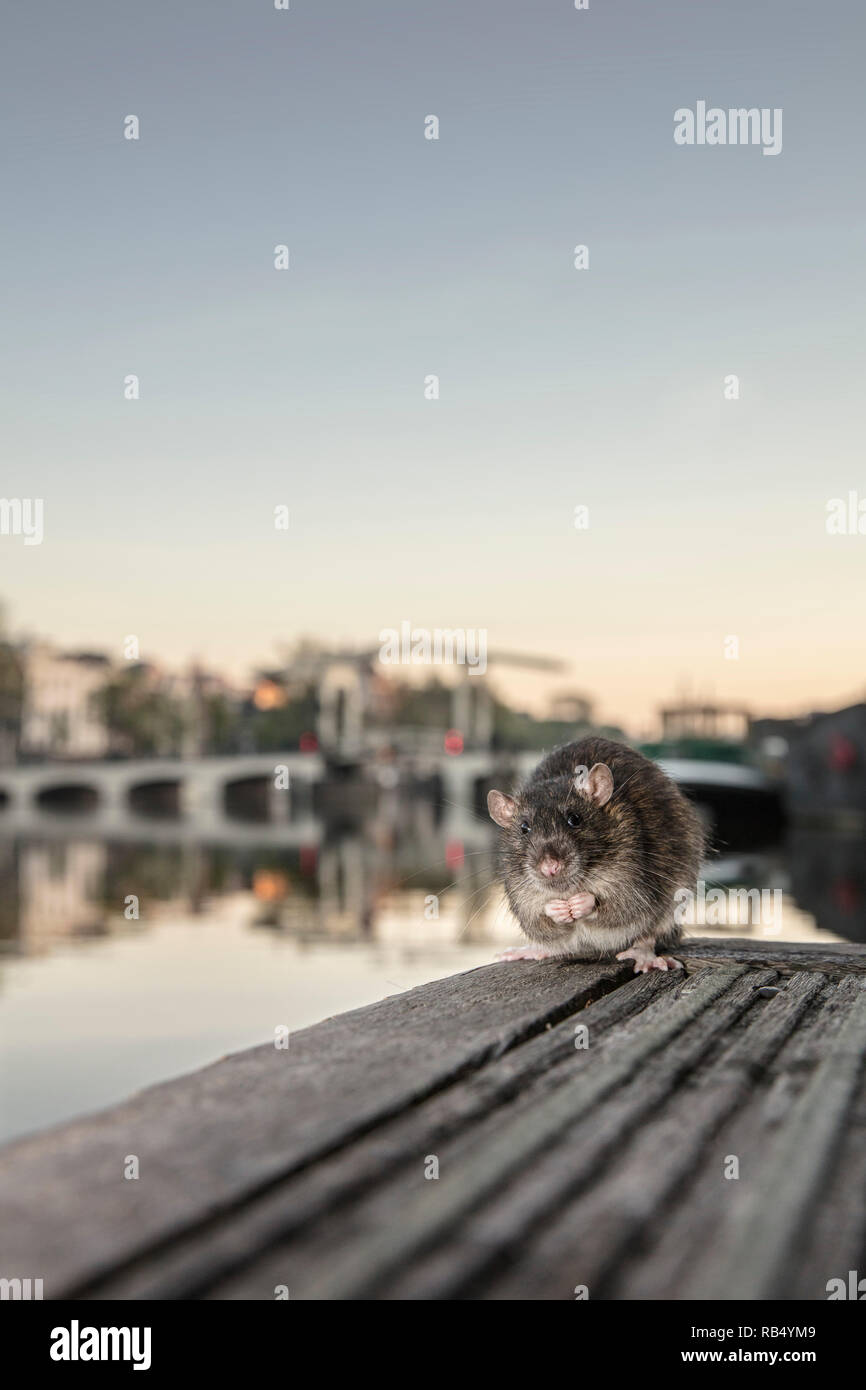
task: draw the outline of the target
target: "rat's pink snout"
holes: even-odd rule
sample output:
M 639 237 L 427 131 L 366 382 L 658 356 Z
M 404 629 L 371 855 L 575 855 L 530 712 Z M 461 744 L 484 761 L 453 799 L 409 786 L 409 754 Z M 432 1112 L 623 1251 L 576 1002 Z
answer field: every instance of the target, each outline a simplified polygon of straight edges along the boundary
M 550 855 L 545 855 L 539 863 L 538 868 L 542 875 L 549 878 L 557 875 L 560 871 L 562 867 L 562 861 L 555 858 Z

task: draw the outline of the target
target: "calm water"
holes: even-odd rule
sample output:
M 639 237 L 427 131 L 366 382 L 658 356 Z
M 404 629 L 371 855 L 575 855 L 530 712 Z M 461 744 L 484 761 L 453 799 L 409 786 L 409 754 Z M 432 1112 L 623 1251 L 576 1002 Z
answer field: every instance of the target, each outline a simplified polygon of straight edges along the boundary
M 431 808 L 421 804 L 371 821 L 349 835 L 324 830 L 290 849 L 257 844 L 255 827 L 244 827 L 242 843 L 212 848 L 195 842 L 148 844 L 140 830 L 110 843 L 88 839 L 86 823 L 56 822 L 38 837 L 0 839 L 0 1135 L 5 1139 L 108 1104 L 141 1087 L 211 1062 L 227 1052 L 269 1040 L 279 1024 L 292 1030 L 438 977 L 488 963 L 498 949 L 521 940 L 494 879 L 492 834 L 483 823 L 438 824 Z M 866 885 L 862 840 L 799 834 L 771 850 L 719 860 L 706 870 L 712 884 L 766 890 L 764 920 L 738 925 L 733 913 L 701 934 L 760 935 L 791 940 L 866 939 Z

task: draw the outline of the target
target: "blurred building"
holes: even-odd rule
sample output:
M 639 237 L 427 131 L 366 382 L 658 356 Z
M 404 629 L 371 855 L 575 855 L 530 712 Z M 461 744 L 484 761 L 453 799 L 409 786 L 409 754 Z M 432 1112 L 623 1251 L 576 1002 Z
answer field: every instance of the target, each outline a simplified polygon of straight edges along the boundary
M 23 757 L 94 758 L 105 756 L 109 746 L 108 730 L 99 697 L 110 675 L 110 662 L 103 654 L 62 652 L 43 642 L 24 646 L 22 654 L 23 684 L 19 750 Z
M 553 721 L 571 724 L 580 727 L 586 726 L 591 727 L 594 723 L 594 705 L 592 700 L 583 693 L 575 692 L 563 692 L 556 695 L 550 702 L 548 718 Z
M 662 740 L 669 742 L 695 740 L 724 741 L 737 744 L 743 743 L 748 739 L 751 725 L 751 715 L 745 708 L 725 706 L 711 703 L 693 703 L 689 702 L 663 708 L 660 712 L 662 727 Z
M 862 703 L 828 713 L 815 713 L 804 719 L 785 721 L 756 721 L 754 733 L 773 741 L 777 747 L 784 741 L 787 751 L 787 792 L 790 808 L 800 819 L 808 819 L 850 815 L 862 822 L 866 815 L 866 704 Z
M 59 937 L 100 935 L 106 930 L 106 913 L 101 897 L 108 851 L 104 844 L 84 842 L 24 845 L 20 853 L 18 946 L 23 954 L 35 954 L 47 950 Z

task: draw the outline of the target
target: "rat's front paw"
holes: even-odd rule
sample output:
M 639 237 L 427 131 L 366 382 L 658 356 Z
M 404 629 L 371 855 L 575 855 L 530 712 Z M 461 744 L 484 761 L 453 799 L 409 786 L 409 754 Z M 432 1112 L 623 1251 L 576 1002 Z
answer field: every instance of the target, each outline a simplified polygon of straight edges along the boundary
M 567 900 L 563 899 L 552 900 L 545 905 L 544 913 L 555 922 L 562 925 L 568 924 L 588 915 L 596 908 L 596 901 L 593 895 L 587 892 L 582 892 L 574 895 Z
M 597 906 L 595 897 L 590 892 L 580 892 L 568 899 L 567 903 L 571 915 L 571 919 L 575 921 L 590 914 Z
M 544 908 L 544 914 L 550 918 L 555 922 L 562 925 L 570 923 L 573 919 L 570 903 L 563 899 L 549 901 Z

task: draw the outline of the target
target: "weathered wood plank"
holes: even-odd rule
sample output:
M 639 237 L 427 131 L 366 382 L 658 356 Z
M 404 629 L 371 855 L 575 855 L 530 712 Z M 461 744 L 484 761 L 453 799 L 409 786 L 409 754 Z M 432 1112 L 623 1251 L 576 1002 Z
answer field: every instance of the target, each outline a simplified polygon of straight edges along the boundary
M 646 1073 L 592 1110 L 591 1123 L 560 1139 L 553 1151 L 521 1169 L 514 1181 L 496 1192 L 489 1207 L 448 1230 L 429 1255 L 404 1262 L 405 1274 L 379 1287 L 358 1288 L 353 1296 L 416 1298 L 468 1297 L 570 1297 L 574 1281 L 589 1282 L 595 1293 L 604 1288 L 605 1274 L 628 1262 L 628 1254 L 645 1232 L 665 1227 L 694 1165 L 707 1166 L 706 1148 L 723 1120 L 751 1093 L 754 1082 L 825 993 L 826 981 L 811 972 L 796 977 L 771 1001 L 758 994 L 767 977 L 748 973 L 699 1022 L 706 1031 L 700 1044 L 681 1035 Z M 290 1282 L 299 1297 L 306 1297 L 307 1281 L 319 1261 L 340 1264 L 353 1241 L 366 1250 L 370 1232 L 404 1216 L 403 1208 L 393 1211 L 394 1190 L 390 1187 L 370 1203 L 362 1221 L 357 1211 L 331 1228 L 329 1241 L 301 1241 L 278 1251 L 242 1276 L 212 1291 L 216 1297 L 267 1297 L 276 1282 Z M 677 1074 L 715 1041 L 703 1072 L 684 1088 L 675 1086 Z M 707 1248 L 706 1231 L 693 1223 L 679 1238 L 686 1249 Z M 717 1193 L 733 1191 L 722 1179 L 724 1148 L 709 1158 Z M 552 1236 L 533 1265 L 532 1239 L 546 1221 Z M 445 1173 L 464 1161 L 460 1146 L 444 1153 Z M 585 1184 L 587 1196 L 571 1206 L 559 1198 Z M 730 1033 L 734 998 L 738 991 L 742 1028 Z M 497 1285 L 497 1266 L 511 1263 L 513 1274 Z M 416 1191 L 421 1184 L 418 1164 L 407 1178 Z M 645 1297 L 663 1296 L 653 1285 L 650 1267 Z M 609 1161 L 624 1149 L 625 1166 Z M 478 1276 L 493 1273 L 493 1283 Z M 691 1297 L 690 1286 L 678 1296 Z
M 685 948 L 693 973 L 634 978 L 626 965 L 553 962 L 491 966 L 424 987 L 293 1035 L 288 1053 L 261 1046 L 144 1093 L 121 1106 L 0 1151 L 0 1220 L 5 1232 L 3 1262 L 44 1271 L 47 1296 L 273 1298 L 275 1284 L 289 1284 L 292 1298 L 571 1298 L 575 1283 L 588 1283 L 593 1297 L 820 1297 L 798 1268 L 806 1253 L 822 1271 L 863 1245 L 866 1205 L 862 1180 L 866 1151 L 866 979 L 866 947 L 834 950 L 787 943 L 697 940 Z M 743 1154 L 748 1180 L 721 1184 L 717 1171 L 726 1152 Z M 124 1182 L 123 1160 L 138 1153 L 143 1178 Z M 440 1180 L 425 1182 L 422 1168 L 429 1153 L 440 1159 Z M 574 1049 L 577 1022 L 590 1026 L 590 1049 Z
M 823 944 L 774 941 L 769 939 L 731 938 L 687 938 L 677 952 L 690 970 L 705 964 L 729 964 L 734 961 L 758 968 L 770 968 L 786 974 L 804 970 L 816 970 L 824 974 L 842 974 L 866 972 L 866 943 L 847 942 Z
M 367 1229 L 364 1245 L 343 1252 L 339 1261 L 325 1261 L 313 1277 L 304 1279 L 305 1297 L 335 1299 L 362 1296 L 435 1242 L 441 1231 L 449 1230 L 581 1117 L 589 1115 L 597 1102 L 639 1071 L 644 1063 L 728 990 L 745 968 L 739 966 L 699 973 L 678 996 L 677 1007 L 659 1016 L 652 1011 L 626 1047 L 605 1051 L 589 1065 L 587 1052 L 574 1054 L 584 1063 L 569 1085 L 558 1088 L 527 1111 L 502 1124 L 483 1146 L 468 1153 L 460 1163 L 456 1180 L 448 1185 L 439 1183 L 403 1200 L 387 1225 Z
M 623 985 L 560 1023 L 547 1026 L 540 1033 L 418 1105 L 377 1126 L 374 1130 L 240 1205 L 232 1207 L 173 1242 L 141 1256 L 130 1267 L 90 1286 L 89 1296 L 96 1298 L 176 1298 L 208 1295 L 219 1297 L 271 1296 L 274 1284 L 287 1282 L 285 1277 L 272 1280 L 247 1272 L 254 1259 L 268 1249 L 295 1238 L 296 1263 L 302 1259 L 303 1234 L 326 1220 L 331 1230 L 340 1222 L 335 1212 L 380 1186 L 394 1171 L 411 1162 L 417 1175 L 422 1157 L 538 1085 L 549 1086 L 558 1066 L 574 1056 L 574 1022 L 587 1019 L 595 1042 L 677 985 L 674 974 L 629 977 Z M 243 1293 L 231 1278 L 240 1266 Z M 223 1293 L 218 1280 L 228 1280 Z
M 345 1172 L 352 1203 L 313 1211 L 323 1222 L 306 1221 L 286 1239 L 286 1207 L 276 1218 L 270 1250 L 229 1278 L 212 1286 L 207 1296 L 217 1298 L 269 1298 L 276 1283 L 288 1283 L 298 1297 L 304 1298 L 322 1271 L 326 1277 L 335 1266 L 342 1266 L 351 1248 L 365 1249 L 368 1231 L 378 1233 L 404 1221 L 401 1204 L 426 1189 L 433 1204 L 438 1183 L 430 1184 L 423 1179 L 423 1161 L 431 1152 L 441 1156 L 448 1172 L 460 1169 L 467 1146 L 482 1145 L 487 1134 L 495 1135 L 518 1114 L 524 1116 L 548 1093 L 573 1082 L 576 1064 L 574 1022 L 588 1023 L 595 1056 L 611 1044 L 619 1046 L 625 1030 L 639 1022 L 643 1010 L 651 1007 L 655 1016 L 672 1008 L 684 981 L 674 974 L 635 977 L 579 1015 L 573 1016 L 476 1074 L 464 1078 L 452 1090 L 431 1099 L 394 1125 L 387 1139 L 392 1145 L 375 1183 L 359 1182 L 376 1156 L 383 1135 L 372 1136 L 316 1168 L 316 1174 L 302 1174 L 282 1196 L 290 1210 L 309 1200 L 309 1179 L 321 1180 L 322 1171 L 336 1166 Z M 362 1295 L 369 1296 L 372 1284 L 368 1281 Z
M 823 1179 L 819 1201 L 815 1202 L 813 1216 L 794 1260 L 789 1263 L 786 1297 L 801 1300 L 827 1297 L 828 1280 L 841 1278 L 847 1281 L 849 1270 L 857 1270 L 859 1279 L 866 1278 L 866 1075 L 863 1075 L 840 1143 L 838 1161 Z
M 6 1147 L 0 1154 L 0 1218 L 5 1262 L 9 1267 L 44 1271 L 46 1296 L 55 1297 L 103 1278 L 149 1249 L 261 1191 L 496 1058 L 630 977 L 629 967 L 615 963 L 518 963 L 487 967 L 433 983 L 293 1034 L 288 1051 L 267 1045 L 232 1055 L 198 1073 L 146 1090 L 123 1105 Z M 123 1179 L 124 1159 L 131 1153 L 139 1157 L 140 1180 Z
M 826 1045 L 826 1055 L 781 1128 L 756 1182 L 736 1192 L 722 1242 L 717 1250 L 713 1268 L 697 1286 L 695 1297 L 711 1299 L 758 1299 L 774 1297 L 785 1281 L 785 1264 L 803 1228 L 842 1135 L 843 1124 L 849 1112 L 862 1070 L 866 1035 L 866 981 L 850 979 L 840 983 L 838 994 L 847 1007 L 843 1025 Z
M 839 1028 L 843 1014 L 834 1004 L 840 982 L 834 977 L 820 977 L 811 971 L 792 977 L 783 993 L 760 1006 L 764 1019 L 774 1021 L 780 1004 L 794 991 L 819 986 L 812 1006 L 797 1018 L 796 1025 L 774 1056 L 757 1069 L 737 1105 L 723 1120 L 664 1209 L 663 1217 L 650 1221 L 644 1232 L 640 1259 L 626 1261 L 611 1274 L 606 1296 L 629 1299 L 691 1299 L 697 1283 L 715 1263 L 716 1253 L 738 1186 L 751 1183 L 763 1166 L 776 1132 L 822 1059 L 827 1043 Z M 714 1071 L 700 1070 L 691 1081 L 696 1093 L 710 1092 L 716 1081 Z M 751 1052 L 753 1037 L 749 1028 L 738 1038 L 731 1038 L 731 1047 Z M 735 1155 L 739 1164 L 739 1178 L 724 1177 L 725 1161 Z M 691 1125 L 691 1110 L 684 1111 L 684 1124 Z
M 660 1211 L 689 1161 L 689 1148 L 699 1146 L 702 1129 L 712 1124 L 715 1117 L 692 1113 L 703 1099 L 712 1112 L 735 1104 L 737 1087 L 733 1077 L 714 1076 L 715 1083 L 696 1094 L 686 1081 L 707 1052 L 715 1053 L 739 1018 L 754 1007 L 759 986 L 776 977 L 769 972 L 741 978 L 727 994 L 667 1046 L 642 1073 L 594 1111 L 591 1125 L 578 1127 L 564 1136 L 560 1144 L 504 1191 L 457 1236 L 449 1269 L 440 1257 L 441 1283 L 435 1287 L 418 1267 L 401 1286 L 401 1295 L 413 1288 L 415 1297 L 448 1296 L 478 1294 L 485 1297 L 569 1298 L 576 1283 L 588 1284 L 595 1297 L 601 1290 L 603 1277 Z M 668 1116 L 683 1103 L 688 1111 L 688 1125 Z M 736 1079 L 742 1088 L 748 1085 L 748 1075 Z M 549 1237 L 540 1244 L 538 1235 L 547 1229 Z M 474 1257 L 466 1247 L 472 1243 L 477 1247 Z M 785 1027 L 794 1027 L 796 1011 Z M 503 1264 L 511 1270 L 500 1275 Z
M 724 1182 L 723 1159 L 728 1150 L 718 1148 L 717 1137 L 722 1123 L 750 1093 L 755 1076 L 768 1065 L 820 995 L 825 984 L 821 976 L 809 973 L 796 977 L 774 1000 L 761 1000 L 756 986 L 748 991 L 751 975 L 741 982 L 742 1028 L 715 1035 L 717 1046 L 683 1086 L 662 1086 L 654 1074 L 643 1081 L 649 1108 L 642 1111 L 647 1121 L 608 1163 L 593 1162 L 594 1180 L 571 1201 L 563 1202 L 545 1229 L 528 1237 L 521 1252 L 520 1265 L 487 1291 L 487 1297 L 511 1297 L 538 1298 L 567 1298 L 576 1284 L 587 1285 L 593 1298 L 609 1296 L 611 1278 L 635 1262 L 647 1269 L 656 1267 L 645 1254 L 648 1238 L 666 1225 L 679 1204 L 688 1216 L 688 1239 L 680 1232 L 680 1250 L 694 1252 L 698 1232 L 700 1249 L 707 1249 L 710 1226 L 695 1221 L 695 1208 L 685 1197 L 694 1173 L 707 1170 L 715 1194 L 728 1195 L 731 1185 Z M 559 1162 L 564 1166 L 589 1146 L 579 1136 Z M 635 1097 L 624 1093 L 614 1104 L 634 1107 Z M 663 1290 L 654 1282 L 648 1297 L 663 1297 Z

